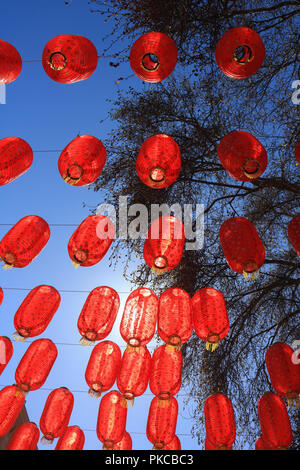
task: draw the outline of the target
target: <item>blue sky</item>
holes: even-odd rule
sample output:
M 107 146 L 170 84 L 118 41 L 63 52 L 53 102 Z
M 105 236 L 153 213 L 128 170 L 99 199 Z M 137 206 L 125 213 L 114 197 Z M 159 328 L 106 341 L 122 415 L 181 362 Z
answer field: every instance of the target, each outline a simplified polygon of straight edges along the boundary
M 58 348 L 58 358 L 45 384 L 42 389 L 28 394 L 26 404 L 30 419 L 38 424 L 49 391 L 62 385 L 74 392 L 75 404 L 69 425 L 79 425 L 85 432 L 85 449 L 101 449 L 102 445 L 98 440 L 95 431 L 99 402 L 88 396 L 84 373 L 92 349 L 78 345 L 77 319 L 88 293 L 97 286 L 108 285 L 117 290 L 122 301 L 115 327 L 108 338 L 117 342 L 123 351 L 125 345 L 119 333 L 119 323 L 126 298 L 133 286 L 123 279 L 121 264 L 115 271 L 109 267 L 108 255 L 95 267 L 74 269 L 67 252 L 67 243 L 74 230 L 89 213 L 89 207 L 95 207 L 102 202 L 100 191 L 96 193 L 86 187 L 76 188 L 66 184 L 60 176 L 57 167 L 58 151 L 44 153 L 39 150 L 62 150 L 78 133 L 92 135 L 102 140 L 106 138 L 113 125 L 107 119 L 100 125 L 101 120 L 107 118 L 109 107 L 106 99 L 115 99 L 118 87 L 141 87 L 141 81 L 135 76 L 119 85 L 114 84 L 120 76 L 128 76 L 132 73 L 128 62 L 117 69 L 109 67 L 109 60 L 99 60 L 97 70 L 89 79 L 72 85 L 62 85 L 53 81 L 45 74 L 41 62 L 24 62 L 21 74 L 16 81 L 6 87 L 6 105 L 0 105 L 0 138 L 11 136 L 21 137 L 29 143 L 34 151 L 34 162 L 28 172 L 13 182 L 0 188 L 1 217 L 0 222 L 0 240 L 13 224 L 26 215 L 40 215 L 50 224 L 51 236 L 46 247 L 34 262 L 25 269 L 0 270 L 0 284 L 3 288 L 5 298 L 0 310 L 0 335 L 11 337 L 13 331 L 13 316 L 29 290 L 40 284 L 51 284 L 60 291 L 62 299 L 61 306 L 47 329 L 40 337 L 48 337 L 56 343 Z M 74 0 L 70 6 L 66 6 L 63 0 L 42 1 L 28 0 L 24 2 L 2 2 L 0 11 L 1 17 L 1 38 L 15 46 L 24 61 L 41 60 L 44 45 L 57 34 L 76 34 L 88 37 L 100 52 L 103 44 L 102 39 L 113 25 L 104 22 L 100 15 L 90 13 L 87 0 Z M 146 437 L 147 414 L 152 396 L 149 388 L 143 397 L 138 398 L 133 408 L 128 411 L 127 430 L 132 436 L 134 449 L 152 449 Z M 179 411 L 177 430 L 183 449 L 198 449 L 197 442 L 190 437 L 190 430 L 193 423 L 190 417 L 190 409 L 182 407 L 185 397 L 178 397 Z M 14 356 L 0 378 L 0 387 L 14 383 L 14 372 L 29 343 L 14 343 Z M 46 450 L 55 447 L 56 442 Z M 39 444 L 40 449 L 46 448 Z

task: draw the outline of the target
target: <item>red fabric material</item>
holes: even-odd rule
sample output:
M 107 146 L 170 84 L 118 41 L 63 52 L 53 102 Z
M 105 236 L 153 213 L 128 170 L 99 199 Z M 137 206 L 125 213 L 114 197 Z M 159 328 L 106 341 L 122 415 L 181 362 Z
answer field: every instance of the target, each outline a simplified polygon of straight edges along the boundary
M 97 50 L 91 41 L 84 37 L 76 35 L 60 35 L 51 39 L 46 45 L 43 52 L 42 61 L 44 69 L 48 76 L 53 80 L 60 83 L 68 84 L 80 81 L 89 78 L 96 69 L 98 60 L 97 56 L 98 56 Z
M 294 350 L 287 344 L 281 342 L 277 342 L 270 346 L 267 351 L 265 356 L 265 360 L 271 383 L 273 388 L 278 395 L 288 398 L 290 393 L 294 393 L 295 397 L 298 397 L 300 393 L 300 364 L 293 363 L 293 358 Z
M 0 392 L 0 437 L 8 433 L 11 428 L 15 422 L 17 418 L 25 403 L 25 395 L 16 385 L 12 385 L 3 388 Z
M 174 439 L 176 430 L 178 411 L 178 405 L 177 400 L 173 397 L 171 397 L 170 401 L 162 404 L 158 397 L 154 397 L 151 402 L 147 422 L 147 439 L 153 444 L 156 449 L 162 449 Z
M 5 185 L 11 182 L 23 174 L 31 167 L 33 160 L 33 152 L 30 146 L 27 142 L 20 138 L 16 137 L 7 137 L 0 140 L 0 152 L 1 156 L 0 163 L 0 186 Z
M 74 398 L 72 393 L 66 388 L 62 387 L 54 390 L 50 393 L 46 401 L 40 420 L 40 428 L 45 438 L 51 441 L 55 438 L 61 437 L 68 425 L 73 408 L 74 402 Z
M 234 443 L 236 435 L 235 421 L 233 408 L 230 399 L 221 393 L 217 393 L 209 396 L 204 403 L 204 411 L 206 434 L 209 441 L 218 448 L 229 448 Z
M 113 448 L 115 444 L 121 441 L 125 432 L 127 415 L 127 408 L 121 405 L 122 395 L 116 391 L 112 391 L 103 396 L 100 402 L 97 425 L 97 435 L 99 440 L 103 443 L 105 448 Z
M 120 392 L 123 396 L 128 397 L 127 399 L 131 399 L 135 397 L 143 395 L 147 388 L 149 380 L 151 361 L 151 354 L 145 346 L 142 346 L 136 350 L 130 351 L 126 349 L 123 354 L 121 365 L 117 378 L 117 385 Z
M 170 443 L 166 444 L 163 450 L 181 450 L 181 444 L 179 439 L 175 434 L 175 436 Z
M 132 450 L 132 440 L 130 435 L 126 430 L 125 432 L 121 440 L 122 441 L 120 441 L 114 445 L 113 450 Z
M 270 445 L 263 440 L 262 436 L 260 436 L 256 441 L 255 446 L 255 450 L 275 450 L 273 446 Z
M 295 216 L 294 216 L 292 220 L 289 222 L 288 229 L 288 236 L 292 245 L 294 248 L 299 257 L 300 257 L 300 214 L 299 214 Z
M 14 349 L 11 341 L 8 337 L 2 336 L 0 336 L 0 376 L 4 370 L 9 362 L 13 354 Z
M 281 397 L 271 392 L 266 392 L 260 399 L 258 405 L 258 414 L 262 433 L 262 437 L 265 443 L 276 449 L 281 448 L 287 448 L 291 445 L 293 438 L 291 426 L 285 403 Z
M 85 438 L 84 432 L 77 426 L 72 426 L 65 428 L 65 429 L 63 433 L 59 439 L 55 448 L 55 450 L 82 450 L 84 446 Z
M 15 48 L 15 47 L 5 41 L 0 40 L 0 55 L 1 59 L 0 64 L 0 84 L 7 84 L 13 82 L 19 75 L 21 71 L 22 67 L 22 61 L 21 57 L 19 53 Z
M 232 450 L 232 446 L 228 446 L 222 447 L 224 446 L 219 447 L 211 442 L 207 437 L 205 440 L 205 450 Z
M 175 348 L 170 349 L 167 345 L 157 347 L 153 354 L 151 362 L 151 368 L 149 382 L 151 392 L 162 400 L 168 400 L 172 396 L 176 395 L 180 389 L 182 381 L 182 356 L 181 351 Z
M 218 42 L 216 47 L 215 54 L 216 61 L 218 66 L 223 73 L 228 76 L 235 79 L 244 79 L 256 73 L 264 62 L 265 54 L 265 47 L 258 33 L 247 27 L 237 27 L 229 30 L 224 34 Z M 237 48 L 242 46 L 246 46 L 244 55 L 240 62 L 235 59 L 235 52 Z
M 190 296 L 185 290 L 177 288 L 170 288 L 161 294 L 159 301 L 158 320 L 158 333 L 162 340 L 166 343 L 179 346 L 185 343 L 189 339 L 192 334 L 193 329 L 192 308 L 192 304 Z
M 86 381 L 90 389 L 100 394 L 110 389 L 113 385 L 116 379 L 117 374 L 120 368 L 121 360 L 121 351 L 118 345 L 111 341 L 103 341 L 96 345 L 93 349 L 86 369 L 85 376 Z
M 22 423 L 17 429 L 10 440 L 6 450 L 35 450 L 38 442 L 40 433 L 38 428 L 35 423 L 29 422 L 26 423 Z
M 130 52 L 130 64 L 133 71 L 136 75 L 144 81 L 152 83 L 160 82 L 169 76 L 175 68 L 177 60 L 177 48 L 174 40 L 164 33 L 156 32 L 149 32 L 137 39 L 133 45 Z M 157 68 L 151 57 L 149 54 L 153 54 L 159 59 L 159 64 Z

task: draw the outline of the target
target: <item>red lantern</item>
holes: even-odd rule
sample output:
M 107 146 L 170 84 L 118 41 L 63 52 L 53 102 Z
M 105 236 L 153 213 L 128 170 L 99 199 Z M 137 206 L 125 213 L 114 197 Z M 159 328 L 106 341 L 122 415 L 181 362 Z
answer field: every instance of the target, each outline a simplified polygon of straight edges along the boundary
M 25 403 L 25 396 L 24 392 L 19 389 L 16 385 L 4 387 L 0 392 L 0 437 L 6 435 L 9 431 L 15 422 Z
M 14 351 L 13 345 L 11 341 L 8 337 L 2 336 L 0 336 L 0 376 L 4 370 L 9 362 L 13 354 L 13 349 Z
M 126 430 L 122 438 L 119 442 L 114 445 L 113 450 L 132 450 L 132 440 L 130 435 Z
M 151 362 L 151 367 L 149 383 L 151 392 L 158 397 L 161 402 L 159 406 L 167 406 L 171 397 L 177 394 L 181 386 L 182 380 L 182 356 L 181 351 L 175 348 L 169 349 L 164 345 L 159 347 L 154 351 Z
M 27 142 L 20 138 L 16 137 L 8 137 L 0 140 L 0 152 L 1 156 L 0 165 L 0 186 L 5 185 L 11 182 L 23 174 L 31 167 L 33 160 L 33 152 L 31 148 Z
M 262 145 L 254 136 L 247 132 L 241 131 L 233 131 L 226 135 L 222 138 L 218 147 L 218 155 L 220 162 L 230 176 L 239 181 L 249 181 L 254 180 L 261 176 L 266 169 L 267 165 L 267 153 Z
M 204 406 L 205 424 L 207 437 L 210 442 L 217 447 L 218 450 L 223 449 L 225 450 L 232 446 L 235 440 L 236 434 L 234 412 L 230 399 L 222 394 L 218 393 L 209 396 L 206 400 Z
M 202 288 L 196 292 L 192 299 L 195 334 L 201 339 L 206 342 L 206 349 L 214 351 L 218 346 L 219 342 L 226 337 L 229 331 L 229 322 L 225 300 L 223 294 L 219 291 L 213 288 Z
M 177 50 L 176 43 L 166 34 L 158 32 L 150 32 L 143 35 L 135 41 L 130 52 L 130 64 L 134 73 L 145 82 L 156 83 L 162 81 L 170 75 L 176 66 L 177 58 Z
M 135 397 L 143 395 L 146 390 L 148 385 L 151 365 L 151 356 L 148 350 L 145 346 L 141 346 L 132 350 L 126 349 L 123 354 L 121 365 L 117 378 L 117 386 L 124 399 L 122 403 L 123 406 L 129 407 L 133 406 Z
M 54 287 L 46 285 L 40 285 L 31 290 L 30 292 L 24 300 L 14 316 L 14 325 L 17 331 L 13 336 L 18 340 L 23 340 L 29 337 L 39 336 L 47 327 L 59 307 L 61 299 L 58 291 Z
M 178 405 L 176 399 L 172 396 L 166 407 L 162 405 L 162 401 L 158 397 L 154 397 L 150 405 L 147 424 L 147 438 L 154 445 L 153 449 L 157 450 L 161 450 L 175 438 L 178 410 Z
M 295 157 L 298 163 L 300 164 L 300 139 L 298 139 L 298 140 L 295 147 Z
M 277 450 L 286 449 L 291 445 L 293 438 L 291 426 L 285 403 L 281 397 L 271 392 L 266 392 L 260 399 L 258 405 L 258 414 L 262 433 L 262 437 L 265 443 Z
M 185 234 L 184 227 L 180 220 L 173 216 L 162 216 L 154 221 L 151 225 L 148 232 L 147 239 L 145 240 L 143 253 L 146 264 L 151 267 L 153 272 L 156 274 L 160 274 L 164 272 L 169 271 L 176 267 L 179 263 L 182 256 L 185 243 Z
M 114 384 L 121 362 L 121 352 L 118 345 L 110 341 L 103 341 L 95 346 L 91 354 L 85 373 L 85 378 L 87 383 L 90 388 L 89 393 L 91 396 L 100 397 L 100 394 L 110 389 Z
M 57 357 L 57 349 L 54 343 L 49 339 L 38 339 L 31 343 L 23 356 L 15 372 L 15 379 L 20 389 L 21 389 L 25 392 L 33 391 L 39 389 L 44 384 Z
M 166 446 L 162 449 L 165 450 L 181 450 L 181 444 L 179 438 L 175 435 L 171 442 L 165 445 Z
M 10 440 L 6 450 L 36 450 L 39 437 L 40 433 L 38 428 L 35 423 L 31 422 L 27 422 L 21 424 L 17 429 Z
M 177 288 L 169 288 L 160 296 L 158 314 L 158 333 L 162 340 L 166 342 L 170 348 L 175 347 L 179 348 L 183 344 L 189 339 L 193 331 L 192 316 L 192 303 L 189 295 L 185 290 Z
M 20 55 L 15 47 L 5 41 L 0 40 L 0 55 L 1 59 L 0 66 L 0 84 L 7 84 L 13 82 L 19 75 L 21 71 L 22 67 L 22 60 Z
M 40 420 L 40 427 L 41 431 L 44 435 L 42 439 L 42 443 L 47 443 L 52 444 L 53 440 L 58 437 L 61 437 L 68 425 L 73 408 L 74 402 L 74 398 L 71 392 L 66 387 L 62 387 L 53 390 L 49 395 L 46 401 Z
M 4 298 L 4 296 L 3 289 L 0 287 L 0 307 L 3 302 Z
M 257 440 L 255 444 L 255 450 L 276 450 L 276 449 L 268 444 L 263 440 L 262 436 L 260 436 Z
M 72 140 L 66 147 L 61 154 L 58 161 L 58 165 L 59 171 L 64 181 L 73 186 L 86 186 L 91 184 L 99 177 L 106 162 L 106 149 L 100 140 L 90 135 L 81 135 Z
M 121 405 L 122 395 L 116 391 L 112 391 L 103 396 L 100 403 L 97 425 L 97 434 L 98 438 L 103 444 L 103 450 L 110 450 L 114 449 L 115 444 L 119 442 L 123 437 L 125 432 L 127 415 L 127 409 Z
M 77 426 L 69 426 L 71 427 L 67 427 L 59 439 L 55 448 L 55 450 L 82 450 L 84 446 L 85 438 L 85 436 L 82 430 Z
M 27 266 L 33 261 L 48 242 L 50 235 L 50 230 L 46 221 L 38 216 L 31 215 L 23 218 L 16 223 L 6 234 L 0 242 L 0 257 L 5 263 L 4 268 L 8 269 L 13 267 L 20 268 Z
M 154 292 L 147 288 L 138 288 L 129 295 L 126 302 L 120 325 L 120 332 L 122 337 L 128 344 L 129 348 L 139 348 L 140 346 L 144 346 L 150 342 L 154 335 L 156 327 L 158 308 L 158 298 Z
M 277 342 L 270 346 L 267 351 L 265 357 L 265 361 L 272 385 L 276 393 L 281 396 L 286 398 L 289 406 L 295 402 L 296 406 L 300 407 L 299 393 L 300 395 L 300 364 L 295 362 L 293 359 L 294 351 L 289 345 L 281 342 Z
M 220 447 L 220 448 L 216 445 L 211 442 L 207 437 L 205 440 L 205 450 L 232 450 L 232 446 L 224 447 Z
M 155 189 L 166 188 L 175 182 L 180 172 L 181 166 L 181 159 L 179 146 L 170 136 L 163 134 L 159 134 L 148 138 L 142 145 L 139 152 L 136 163 L 136 171 L 141 181 L 148 186 Z
M 246 279 L 254 279 L 258 276 L 260 267 L 264 264 L 265 258 L 265 250 L 261 240 L 253 224 L 248 219 L 241 217 L 234 217 L 226 220 L 221 226 L 219 236 L 224 255 L 229 266 L 232 270 L 238 273 L 242 273 Z
M 300 257 L 300 214 L 297 215 L 291 220 L 288 226 L 288 236 L 298 256 Z
M 85 303 L 78 319 L 78 324 L 77 322 L 78 329 L 82 337 L 80 341 L 83 345 L 92 344 L 96 341 L 101 340 L 108 336 L 112 329 L 120 306 L 120 299 L 118 293 L 110 287 L 103 286 L 101 287 L 97 287 L 91 291 Z
M 76 35 L 59 35 L 50 40 L 46 45 L 43 52 L 42 61 L 44 70 L 51 79 L 57 82 L 67 84 L 74 83 L 89 78 L 96 69 L 98 60 L 98 54 L 96 49 L 91 41 L 84 37 Z
M 237 27 L 229 30 L 224 34 L 218 42 L 216 47 L 215 54 L 216 61 L 218 66 L 223 73 L 228 76 L 235 79 L 243 79 L 248 77 L 257 72 L 263 63 L 265 56 L 265 47 L 258 33 L 247 27 Z
M 92 266 L 98 263 L 106 254 L 114 238 L 115 233 L 115 229 L 110 219 L 102 215 L 91 215 L 86 218 L 75 231 L 71 237 L 68 244 L 68 249 L 69 255 L 75 267 L 82 266 Z

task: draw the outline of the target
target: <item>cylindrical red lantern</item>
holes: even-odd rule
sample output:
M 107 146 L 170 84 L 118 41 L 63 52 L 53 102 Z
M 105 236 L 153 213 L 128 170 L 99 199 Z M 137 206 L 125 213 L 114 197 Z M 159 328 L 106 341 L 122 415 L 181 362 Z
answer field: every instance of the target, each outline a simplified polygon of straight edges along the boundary
M 9 362 L 13 354 L 14 349 L 11 341 L 8 337 L 2 336 L 0 336 L 0 376 L 4 370 Z
M 145 82 L 156 83 L 161 81 L 168 77 L 173 71 L 176 65 L 177 59 L 177 50 L 176 43 L 166 34 L 158 32 L 149 32 L 137 39 L 133 45 L 130 52 L 130 64 L 134 73 Z
M 20 138 L 16 137 L 7 137 L 0 140 L 0 152 L 1 156 L 0 165 L 0 186 L 5 185 L 11 182 L 23 174 L 31 167 L 33 160 L 33 152 L 30 146 L 27 142 Z M 1 51 L 0 54 L 1 57 Z
M 85 436 L 82 430 L 77 426 L 70 426 L 65 429 L 63 433 L 59 439 L 55 448 L 55 450 L 82 450 L 84 446 L 85 438 Z
M 201 339 L 206 342 L 206 349 L 214 351 L 218 346 L 219 342 L 226 337 L 229 331 L 229 322 L 225 300 L 223 294 L 219 291 L 213 288 L 202 288 L 196 292 L 192 299 L 193 315 L 194 326 L 196 335 Z
M 100 403 L 97 425 L 97 434 L 98 438 L 103 444 L 103 450 L 112 450 L 117 443 L 123 438 L 126 428 L 127 408 L 121 405 L 122 395 L 116 391 L 112 391 L 103 396 Z
M 70 238 L 68 245 L 68 249 L 69 255 L 75 267 L 82 266 L 86 267 L 95 265 L 105 256 L 115 236 L 115 229 L 113 224 L 110 219 L 102 215 L 91 215 L 86 218 L 79 226 Z
M 147 288 L 138 288 L 129 295 L 126 302 L 120 325 L 120 332 L 122 337 L 127 343 L 130 348 L 139 348 L 140 346 L 144 346 L 150 342 L 154 335 L 156 327 L 158 308 L 158 298 L 154 292 Z
M 3 388 L 0 392 L 0 437 L 6 435 L 9 431 L 15 422 L 17 418 L 25 403 L 25 393 L 16 385 L 12 385 Z
M 182 257 L 185 241 L 185 233 L 183 224 L 179 219 L 173 216 L 162 216 L 154 221 L 150 226 L 146 240 L 145 240 L 143 253 L 146 264 L 152 268 L 152 271 L 156 274 L 162 274 L 163 272 L 170 271 L 178 265 Z
M 298 163 L 300 164 L 300 139 L 298 139 L 298 140 L 295 147 L 295 157 Z
M 292 220 L 289 222 L 288 229 L 288 236 L 295 250 L 299 257 L 300 257 L 300 214 L 294 216 Z
M 265 258 L 265 250 L 262 242 L 257 232 L 255 227 L 248 219 L 241 217 L 233 217 L 226 220 L 222 225 L 219 232 L 220 240 L 224 255 L 229 266 L 232 270 L 238 273 L 243 274 L 246 279 L 255 279 L 258 275 L 260 267 L 264 264 Z
M 260 399 L 258 405 L 258 414 L 262 433 L 262 437 L 265 443 L 278 450 L 283 449 L 288 449 L 293 440 L 291 425 L 285 404 L 281 397 L 271 392 L 266 392 Z
M 119 442 L 114 445 L 113 450 L 132 450 L 132 440 L 130 435 L 126 430 L 122 438 Z
M 88 135 L 80 135 L 71 141 L 62 152 L 58 161 L 58 166 L 60 174 L 66 183 L 75 186 L 86 186 L 91 184 L 99 177 L 106 162 L 106 150 L 102 142 L 95 137 Z
M 105 286 L 97 287 L 90 292 L 79 316 L 77 326 L 82 337 L 80 341 L 83 345 L 92 345 L 96 341 L 104 339 L 111 331 L 115 321 L 120 305 L 120 299 L 118 293 L 112 288 Z
M 140 149 L 136 162 L 136 171 L 141 181 L 149 187 L 156 189 L 166 188 L 175 182 L 180 172 L 181 166 L 181 159 L 179 146 L 174 139 L 167 135 L 163 134 L 159 134 L 150 137 L 144 141 Z
M 263 63 L 265 56 L 265 48 L 262 40 L 258 33 L 247 27 L 237 27 L 229 30 L 224 34 L 218 42 L 216 47 L 215 54 L 216 61 L 218 66 L 223 73 L 228 76 L 235 79 L 243 79 L 248 77 L 257 72 Z
M 282 397 L 286 398 L 289 406 L 295 404 L 298 408 L 300 405 L 299 395 L 300 393 L 300 364 L 293 361 L 294 350 L 287 344 L 281 342 L 277 342 L 270 346 L 267 351 L 265 357 L 265 361 L 272 385 L 276 393 Z
M 141 346 L 132 350 L 128 349 L 128 348 L 124 351 L 119 372 L 117 378 L 117 385 L 120 392 L 123 396 L 124 400 L 122 401 L 122 405 L 129 407 L 133 406 L 135 397 L 143 395 L 146 390 L 148 385 L 151 365 L 151 356 L 148 350 L 145 346 Z
M 85 378 L 87 383 L 90 388 L 89 393 L 91 396 L 100 397 L 101 393 L 105 392 L 111 388 L 116 380 L 117 374 L 120 368 L 121 360 L 121 352 L 119 346 L 113 342 L 109 341 L 102 341 L 93 348 L 85 373 Z
M 0 64 L 0 84 L 7 84 L 13 82 L 19 75 L 21 71 L 22 67 L 22 60 L 20 55 L 16 48 L 10 44 L 5 41 L 0 40 L 0 55 L 1 59 Z
M 163 449 L 164 450 L 181 450 L 181 443 L 178 437 L 175 435 L 171 442 L 165 445 Z
M 176 430 L 178 411 L 178 407 L 177 400 L 172 396 L 166 407 L 158 397 L 154 397 L 150 405 L 147 424 L 147 439 L 153 444 L 155 450 L 161 450 L 174 439 Z
M 275 448 L 264 441 L 262 436 L 260 436 L 256 441 L 255 446 L 255 450 L 276 450 Z
M 181 351 L 175 348 L 169 349 L 166 344 L 159 347 L 154 351 L 151 362 L 151 368 L 149 382 L 151 392 L 159 398 L 160 402 L 160 406 L 167 406 L 172 396 L 176 395 L 181 387 L 182 379 L 182 356 Z
M 3 268 L 8 269 L 12 267 L 18 268 L 22 268 L 28 265 L 33 261 L 48 242 L 50 235 L 50 228 L 45 220 L 38 216 L 31 215 L 23 218 L 16 223 L 6 234 L 0 242 L 0 257 L 5 264 Z
M 178 348 L 188 340 L 192 334 L 193 329 L 192 316 L 192 305 L 191 298 L 185 290 L 178 288 L 170 288 L 161 294 L 159 301 L 158 318 L 158 333 L 161 339 L 168 344 L 169 347 L 176 347 Z
M 218 393 L 209 396 L 204 403 L 205 426 L 208 440 L 219 449 L 228 449 L 234 443 L 236 435 L 234 412 L 230 399 L 222 394 Z
M 40 420 L 40 429 L 43 434 L 42 443 L 47 443 L 52 444 L 53 440 L 58 437 L 61 437 L 68 425 L 73 408 L 74 402 L 74 398 L 71 392 L 66 387 L 62 387 L 53 390 L 49 395 L 46 401 Z
M 4 299 L 4 295 L 3 290 L 0 286 L 0 307 L 2 304 Z
M 247 132 L 243 131 L 234 131 L 229 133 L 222 138 L 218 147 L 218 155 L 220 162 L 230 176 L 239 181 L 248 181 L 255 180 L 263 174 L 267 166 L 267 153 L 265 149 L 259 141 L 254 136 Z
M 21 390 L 27 392 L 39 389 L 44 384 L 57 357 L 57 349 L 54 343 L 49 339 L 39 339 L 32 342 L 27 349 L 18 366 L 15 373 L 15 380 Z
M 96 49 L 92 42 L 86 38 L 78 35 L 60 35 L 51 39 L 46 45 L 44 49 L 42 59 L 43 67 L 48 76 L 53 80 L 60 83 L 67 84 L 74 83 L 89 78 L 96 69 L 98 60 L 98 54 Z
M 61 299 L 59 292 L 54 287 L 46 285 L 40 285 L 31 290 L 24 300 L 14 316 L 14 325 L 16 329 L 15 339 L 20 340 L 25 340 L 26 338 L 40 335 L 47 327 L 59 307 Z
M 10 440 L 6 450 L 36 450 L 38 441 L 40 433 L 38 428 L 35 423 L 31 422 L 27 422 L 21 424 L 17 429 Z

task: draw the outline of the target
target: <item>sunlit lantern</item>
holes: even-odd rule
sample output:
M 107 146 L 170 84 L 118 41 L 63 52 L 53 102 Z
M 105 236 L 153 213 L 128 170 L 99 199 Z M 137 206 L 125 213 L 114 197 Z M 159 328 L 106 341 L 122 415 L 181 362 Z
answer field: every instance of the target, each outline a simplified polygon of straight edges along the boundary
M 154 352 L 152 357 L 149 383 L 151 392 L 159 398 L 159 406 L 161 407 L 170 405 L 169 404 L 171 397 L 177 394 L 180 389 L 182 381 L 182 356 L 181 351 L 175 348 L 170 349 L 165 345 L 158 347 Z
M 31 167 L 33 160 L 33 152 L 30 146 L 27 142 L 22 139 L 18 137 L 7 137 L 0 140 L 0 152 L 1 156 L 0 163 L 0 186 L 5 185 L 13 181 L 23 174 Z M 1 55 L 1 45 L 0 47 L 0 57 Z
M 300 257 L 300 214 L 294 216 L 292 220 L 289 222 L 288 229 L 288 235 L 289 239 L 292 244 L 292 245 L 299 257 Z
M 36 450 L 39 437 L 40 433 L 38 428 L 35 423 L 31 422 L 27 422 L 21 424 L 16 430 L 10 440 L 6 450 Z
M 20 413 L 25 403 L 25 393 L 16 385 L 11 385 L 3 388 L 0 392 L 0 437 L 6 435 L 12 427 Z
M 154 445 L 153 449 L 157 450 L 161 450 L 173 440 L 175 436 L 177 422 L 178 410 L 178 405 L 177 400 L 173 397 L 168 401 L 167 406 L 161 406 L 162 402 L 158 397 L 154 397 L 151 402 L 147 422 L 147 439 Z
M 8 337 L 2 336 L 0 336 L 0 376 L 4 370 L 9 362 L 13 354 L 14 349 L 11 341 Z
M 22 67 L 22 60 L 20 55 L 16 48 L 10 44 L 5 41 L 0 40 L 0 84 L 7 84 L 13 82 L 19 75 L 21 71 Z
M 46 401 L 40 420 L 40 428 L 43 435 L 41 442 L 44 444 L 52 444 L 53 440 L 58 437 L 61 437 L 68 425 L 73 408 L 74 402 L 74 398 L 71 392 L 66 387 L 62 387 L 53 390 L 49 395 Z
M 285 403 L 281 397 L 271 392 L 266 392 L 260 399 L 258 405 L 258 413 L 262 434 L 263 441 L 277 450 L 281 450 L 288 449 L 291 444 L 292 444 L 293 438 L 291 426 Z
M 76 426 L 70 426 L 66 428 L 65 429 L 63 433 L 59 439 L 55 448 L 55 450 L 82 450 L 84 446 L 85 438 L 84 432 L 82 431 L 80 427 Z
M 224 449 L 222 450 L 227 450 L 231 447 L 235 440 L 236 434 L 235 421 L 233 408 L 230 399 L 221 393 L 217 393 L 209 396 L 204 403 L 204 412 L 206 432 L 207 438 L 212 444 L 216 446 L 217 450 Z
M 113 450 L 132 450 L 132 440 L 130 435 L 126 430 L 122 438 L 119 442 L 114 445 Z
M 103 396 L 100 402 L 97 425 L 97 434 L 98 438 L 103 444 L 103 450 L 113 450 L 116 443 L 120 442 L 124 435 L 126 428 L 127 408 L 121 405 L 122 395 L 116 391 L 112 391 Z

